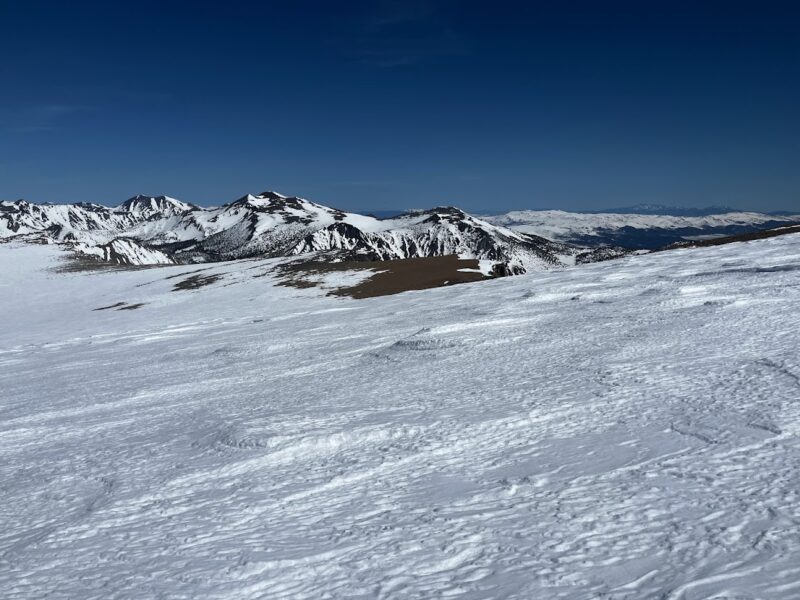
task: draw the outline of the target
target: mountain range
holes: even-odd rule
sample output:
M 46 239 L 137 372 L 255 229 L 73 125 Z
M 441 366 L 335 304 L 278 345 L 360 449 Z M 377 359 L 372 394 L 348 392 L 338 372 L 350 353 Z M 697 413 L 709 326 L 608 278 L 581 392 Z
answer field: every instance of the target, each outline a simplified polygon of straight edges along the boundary
M 256 257 L 287 257 L 313 254 L 326 261 L 375 261 L 455 255 L 485 261 L 486 271 L 494 275 L 511 275 L 615 257 L 635 249 L 654 249 L 685 240 L 751 232 L 800 222 L 800 216 L 779 216 L 756 213 L 728 212 L 713 215 L 687 216 L 623 213 L 573 213 L 561 211 L 515 211 L 500 215 L 476 217 L 450 206 L 392 214 L 384 218 L 347 212 L 300 198 L 269 191 L 256 195 L 249 194 L 219 207 L 205 208 L 166 196 L 137 195 L 114 207 L 88 203 L 66 204 L 37 204 L 22 200 L 0 202 L 0 240 L 16 238 L 63 244 L 79 254 L 105 263 L 140 265 L 205 263 Z
M 66 244 L 78 253 L 106 262 L 135 265 L 212 262 L 262 256 L 293 256 L 322 252 L 328 260 L 385 260 L 453 255 L 490 261 L 493 275 L 516 274 L 593 260 L 596 253 L 529 233 L 514 231 L 471 216 L 456 208 L 442 207 L 408 213 L 385 219 L 345 212 L 303 199 L 269 191 L 256 195 L 248 195 L 217 208 L 203 208 L 165 196 L 136 196 L 115 207 L 84 203 L 68 205 L 36 204 L 24 201 L 0 202 L 0 239 L 23 238 Z
M 721 212 L 717 214 L 690 215 L 656 214 L 647 212 L 605 213 L 580 213 L 555 210 L 524 210 L 480 217 L 494 225 L 508 228 L 518 233 L 534 233 L 549 239 L 576 246 L 594 248 L 609 246 L 617 246 L 632 250 L 654 250 L 688 240 L 737 235 L 800 223 L 800 215 L 780 215 L 751 212 Z

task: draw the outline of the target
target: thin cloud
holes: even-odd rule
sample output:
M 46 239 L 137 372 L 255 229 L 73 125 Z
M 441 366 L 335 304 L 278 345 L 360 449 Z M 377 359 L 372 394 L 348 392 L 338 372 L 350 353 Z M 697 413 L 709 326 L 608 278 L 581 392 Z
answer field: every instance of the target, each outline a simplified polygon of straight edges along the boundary
M 326 185 L 334 187 L 354 187 L 358 188 L 369 187 L 375 188 L 388 187 L 394 187 L 402 185 L 406 185 L 402 182 L 381 180 L 347 180 L 345 181 L 336 181 L 326 182 Z
M 468 54 L 469 49 L 468 40 L 449 23 L 443 2 L 391 2 L 382 2 L 378 10 L 366 16 L 356 40 L 354 55 L 358 62 L 382 68 L 388 68 L 414 65 L 436 57 L 456 56 Z
M 47 103 L 36 105 L 6 114 L 3 120 L 4 124 L 3 130 L 12 133 L 37 133 L 51 131 L 59 128 L 65 120 L 77 114 L 92 111 L 91 107 L 83 105 L 60 103 Z
M 368 16 L 366 22 L 366 28 L 379 33 L 388 27 L 404 24 L 422 21 L 433 17 L 436 13 L 438 7 L 436 2 L 392 1 L 386 1 L 379 3 L 378 9 L 375 13 Z

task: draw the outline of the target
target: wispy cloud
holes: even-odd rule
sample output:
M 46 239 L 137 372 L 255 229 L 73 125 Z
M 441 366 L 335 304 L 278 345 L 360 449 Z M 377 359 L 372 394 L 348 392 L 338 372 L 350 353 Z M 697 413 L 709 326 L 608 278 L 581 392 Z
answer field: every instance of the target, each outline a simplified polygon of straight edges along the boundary
M 22 134 L 29 133 L 38 133 L 50 131 L 54 130 L 56 128 L 54 126 L 46 125 L 12 125 L 7 127 L 6 126 L 6 131 L 12 133 L 18 133 Z
M 2 117 L 2 124 L 5 131 L 12 133 L 37 133 L 55 130 L 64 123 L 66 119 L 80 113 L 91 111 L 92 107 L 84 105 L 61 103 L 44 103 L 6 112 Z
M 384 0 L 378 3 L 375 11 L 366 17 L 366 28 L 379 33 L 389 27 L 423 21 L 436 15 L 438 7 L 436 1 L 413 1 Z
M 382 188 L 395 187 L 403 184 L 402 182 L 382 180 L 338 180 L 336 181 L 332 181 L 326 182 L 326 185 L 333 187 L 356 188 Z
M 455 29 L 449 21 L 446 9 L 450 3 L 431 1 L 424 2 L 413 0 L 402 1 L 385 0 L 379 4 L 377 9 L 364 17 L 360 33 L 356 36 L 355 57 L 359 62 L 382 68 L 400 67 L 417 64 L 436 57 L 466 55 L 469 49 L 468 40 Z

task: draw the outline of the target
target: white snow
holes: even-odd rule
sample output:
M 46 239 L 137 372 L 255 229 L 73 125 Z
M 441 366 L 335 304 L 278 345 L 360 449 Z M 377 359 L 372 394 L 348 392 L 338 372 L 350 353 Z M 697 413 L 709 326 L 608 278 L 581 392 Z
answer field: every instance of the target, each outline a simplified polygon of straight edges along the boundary
M 115 212 L 127 213 L 135 218 L 142 218 L 146 219 L 155 216 L 161 217 L 172 215 L 178 215 L 192 210 L 198 208 L 193 205 L 181 201 L 177 199 L 166 196 L 151 197 L 151 196 L 138 195 L 126 201 L 120 205 L 112 209 Z
M 457 270 L 464 272 L 476 272 L 481 273 L 486 276 L 490 276 L 496 263 L 495 261 L 487 260 L 479 260 L 478 268 L 474 269 L 470 268 L 462 268 Z
M 800 594 L 800 365 L 797 331 L 800 326 L 800 234 L 747 243 L 660 253 L 556 271 L 364 300 L 324 297 L 325 290 L 275 287 L 267 260 L 109 272 L 58 273 L 62 252 L 57 247 L 0 243 L 0 591 L 3 598 L 432 598 L 797 598 Z M 222 278 L 194 291 L 172 291 L 175 284 L 192 274 Z M 122 302 L 137 309 L 101 308 Z
M 297 278 L 306 284 L 314 284 L 317 289 L 329 291 L 344 288 L 353 287 L 373 277 L 380 271 L 377 269 L 365 269 L 361 270 L 332 271 L 328 272 L 306 272 Z

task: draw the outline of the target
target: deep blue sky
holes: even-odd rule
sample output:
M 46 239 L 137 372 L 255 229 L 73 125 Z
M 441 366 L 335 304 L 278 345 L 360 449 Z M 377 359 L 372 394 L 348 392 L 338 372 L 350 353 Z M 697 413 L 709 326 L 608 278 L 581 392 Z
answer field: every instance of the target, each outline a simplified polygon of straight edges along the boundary
M 760 1 L 505 1 L 259 2 L 221 1 L 51 2 L 0 0 L 0 198 L 116 203 L 136 193 L 167 194 L 201 204 L 217 204 L 270 188 L 352 210 L 411 208 L 447 203 L 475 211 L 550 207 L 587 209 L 649 203 L 695 206 L 718 204 L 762 210 L 800 210 L 800 3 Z

